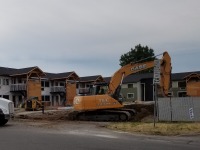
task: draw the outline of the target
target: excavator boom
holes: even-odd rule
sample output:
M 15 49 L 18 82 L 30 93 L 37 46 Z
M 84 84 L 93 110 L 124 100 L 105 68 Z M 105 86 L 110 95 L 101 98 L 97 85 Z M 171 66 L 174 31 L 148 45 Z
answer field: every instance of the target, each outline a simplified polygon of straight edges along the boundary
M 154 67 L 154 61 L 148 61 L 150 62 L 136 63 L 131 63 L 124 66 L 117 71 L 115 72 L 110 81 L 109 85 L 109 89 L 107 93 L 108 94 L 113 95 L 117 88 L 121 83 L 122 79 L 131 74 L 132 74 Z M 163 57 L 160 61 L 161 67 L 160 65 L 161 71 L 161 76 L 160 85 L 163 92 L 165 96 L 167 96 L 169 87 L 170 86 L 171 70 L 171 59 L 168 53 L 166 52 L 163 53 Z

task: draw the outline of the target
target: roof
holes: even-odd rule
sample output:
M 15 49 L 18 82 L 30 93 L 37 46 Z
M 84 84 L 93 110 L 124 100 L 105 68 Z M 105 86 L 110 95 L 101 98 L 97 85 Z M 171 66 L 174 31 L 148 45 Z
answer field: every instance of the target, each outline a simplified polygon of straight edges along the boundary
M 183 78 L 185 79 L 192 78 L 190 77 L 195 77 L 200 78 L 200 74 L 196 73 L 191 73 L 193 74 L 190 74 Z
M 0 75 L 4 76 L 8 76 L 12 74 L 14 74 L 14 71 L 15 73 L 17 69 L 12 68 L 0 67 Z
M 51 80 L 55 80 L 57 79 L 61 80 L 63 79 L 74 80 L 78 80 L 79 78 L 79 76 L 74 72 L 55 73 L 46 73 L 42 71 L 39 67 L 35 66 L 34 67 L 30 67 L 18 69 L 14 68 L 2 67 L 0 67 L 0 76 L 17 76 L 28 75 L 26 74 L 31 73 L 31 77 L 38 77 L 38 73 L 41 76 L 45 76 L 45 78 L 47 78 Z
M 123 83 L 135 83 L 141 81 L 143 79 L 148 79 L 153 78 L 153 73 L 142 73 L 144 74 L 136 73 L 138 74 L 134 74 L 127 76 L 128 77 L 124 78 Z M 172 73 L 172 81 L 176 81 L 185 80 L 185 76 L 186 77 L 192 74 L 200 74 L 200 71 L 193 71 L 195 72 L 190 72 L 176 73 Z M 110 82 L 111 78 L 112 77 L 105 77 L 104 80 L 108 83 Z
M 137 73 L 139 74 L 134 74 L 130 75 L 125 78 L 124 77 L 123 83 L 129 83 L 134 82 L 132 83 L 138 82 L 143 79 L 153 78 L 153 73 L 147 73 L 143 74 Z
M 111 77 L 104 77 L 104 81 L 107 83 L 109 83 L 111 79 Z
M 172 76 L 172 81 L 178 81 L 186 79 L 184 78 L 191 74 L 200 74 L 200 71 L 194 71 L 192 72 L 187 72 L 177 73 L 173 73 Z
M 139 74 L 134 74 L 130 75 L 125 78 L 124 77 L 123 83 L 129 83 L 138 82 L 143 79 L 152 78 L 153 78 L 153 73 L 149 73 L 141 74 L 137 73 Z M 111 77 L 104 77 L 104 81 L 107 83 L 109 83 L 111 79 Z
M 200 80 L 200 74 L 196 73 L 192 73 L 188 75 L 183 79 L 186 79 L 186 82 L 193 81 L 193 80 L 198 81 Z
M 51 80 L 57 80 L 55 79 L 61 80 L 62 79 L 75 80 L 79 79 L 79 77 L 75 72 L 71 72 L 57 73 L 46 73 L 45 71 L 46 77 L 47 78 Z
M 35 66 L 33 67 L 23 68 L 19 69 L 11 68 L 4 67 L 0 67 L 0 75 L 3 76 L 11 76 L 24 75 L 30 73 L 31 71 L 38 70 L 36 71 L 40 72 L 41 77 L 42 76 L 45 76 L 45 74 L 39 67 Z
M 100 75 L 96 75 L 94 76 L 90 76 L 80 77 L 79 83 L 80 82 L 100 82 L 104 81 L 104 78 Z

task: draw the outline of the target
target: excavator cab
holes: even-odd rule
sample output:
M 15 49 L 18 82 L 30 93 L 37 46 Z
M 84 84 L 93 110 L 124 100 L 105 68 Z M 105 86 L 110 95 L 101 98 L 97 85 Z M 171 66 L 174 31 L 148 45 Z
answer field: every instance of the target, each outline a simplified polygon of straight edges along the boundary
M 103 95 L 107 93 L 108 89 L 108 83 L 96 83 L 94 86 L 93 84 L 92 93 L 91 95 Z M 125 99 L 123 95 L 121 93 L 121 85 L 119 85 L 114 94 L 110 96 L 113 98 L 117 100 L 122 104 L 122 103 Z
M 102 95 L 106 93 L 108 89 L 108 84 L 106 83 L 95 83 L 97 84 L 93 85 L 92 91 L 92 95 Z

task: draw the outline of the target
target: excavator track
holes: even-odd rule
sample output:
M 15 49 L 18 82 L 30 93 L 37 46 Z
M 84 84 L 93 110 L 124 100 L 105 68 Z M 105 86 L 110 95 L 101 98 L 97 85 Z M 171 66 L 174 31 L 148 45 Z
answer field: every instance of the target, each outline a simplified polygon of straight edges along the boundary
M 75 111 L 70 113 L 69 115 L 71 120 L 90 121 L 110 121 L 108 122 L 115 121 L 128 121 L 132 119 L 135 113 L 135 111 L 130 109 L 107 109 L 105 110 L 88 111 L 80 112 L 82 111 Z

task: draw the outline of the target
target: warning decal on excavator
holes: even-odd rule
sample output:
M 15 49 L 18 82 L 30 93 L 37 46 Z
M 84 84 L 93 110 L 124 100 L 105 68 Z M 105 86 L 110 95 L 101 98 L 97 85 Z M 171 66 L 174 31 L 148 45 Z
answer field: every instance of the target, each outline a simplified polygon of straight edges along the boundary
M 98 107 L 99 106 L 112 105 L 117 103 L 115 102 L 111 103 L 113 102 L 111 102 L 107 99 L 99 99 Z
M 75 97 L 73 102 L 75 105 L 80 104 L 81 100 L 77 97 Z

